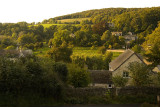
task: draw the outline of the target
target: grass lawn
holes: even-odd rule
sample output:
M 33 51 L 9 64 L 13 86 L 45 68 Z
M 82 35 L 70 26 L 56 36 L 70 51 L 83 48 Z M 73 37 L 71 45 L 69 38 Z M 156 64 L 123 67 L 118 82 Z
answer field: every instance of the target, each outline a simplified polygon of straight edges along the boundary
M 91 47 L 75 47 L 73 48 L 73 52 L 72 56 L 91 56 L 89 57 L 94 56 L 100 56 L 103 55 L 99 53 L 98 50 L 99 47 L 95 47 L 94 49 L 91 49 Z M 46 44 L 44 47 L 35 51 L 34 50 L 34 55 L 41 57 L 45 57 L 46 54 L 49 49 L 50 51 L 50 49 Z M 122 52 L 113 52 L 113 59 L 114 59 L 119 56 Z

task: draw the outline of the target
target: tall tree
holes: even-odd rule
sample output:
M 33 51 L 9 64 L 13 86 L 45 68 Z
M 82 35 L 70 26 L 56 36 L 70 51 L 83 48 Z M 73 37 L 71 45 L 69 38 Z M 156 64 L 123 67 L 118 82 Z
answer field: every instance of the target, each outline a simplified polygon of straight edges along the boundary
M 92 29 L 94 33 L 101 35 L 107 30 L 109 29 L 108 24 L 106 21 L 102 21 L 98 23 L 94 25 L 93 25 Z

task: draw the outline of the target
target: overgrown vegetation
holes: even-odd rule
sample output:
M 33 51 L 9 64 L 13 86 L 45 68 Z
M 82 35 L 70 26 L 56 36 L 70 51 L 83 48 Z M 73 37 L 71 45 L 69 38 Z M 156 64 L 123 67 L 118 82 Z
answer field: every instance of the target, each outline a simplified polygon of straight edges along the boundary
M 160 7 L 155 7 L 153 8 L 133 8 L 129 9 L 125 8 L 114 8 L 95 10 L 91 10 L 73 14 L 52 18 L 36 25 L 33 23 L 30 24 L 25 22 L 13 23 L 0 23 L 0 49 L 4 49 L 10 51 L 11 54 L 2 55 L 0 59 L 0 105 L 10 106 L 18 104 L 20 106 L 25 106 L 24 103 L 28 106 L 27 104 L 53 105 L 58 102 L 73 104 L 88 104 L 92 103 L 96 104 L 121 103 L 145 103 L 143 102 L 155 103 L 155 95 L 124 95 L 114 96 L 113 93 L 107 90 L 108 95 L 104 94 L 101 96 L 97 95 L 91 96 L 84 95 L 76 97 L 70 97 L 66 98 L 67 92 L 65 92 L 67 87 L 76 91 L 80 87 L 87 87 L 91 81 L 89 72 L 87 72 L 87 68 L 91 70 L 108 70 L 110 61 L 122 53 L 116 52 L 111 53 L 106 50 L 111 49 L 123 49 L 127 47 L 127 44 L 124 38 L 124 35 L 130 32 L 136 34 L 138 39 L 134 41 L 130 41 L 130 48 L 138 53 L 142 53 L 152 63 L 152 67 L 160 63 L 160 43 L 159 38 L 160 32 L 160 25 L 158 25 L 158 21 L 160 21 Z M 131 63 L 128 68 L 130 71 L 133 85 L 137 87 L 149 86 L 150 85 L 159 86 L 160 76 L 159 74 L 155 75 L 150 79 L 150 69 L 145 65 L 137 63 Z M 20 50 L 23 49 L 32 49 L 37 57 L 33 56 L 23 57 L 15 57 L 14 52 L 16 48 Z M 123 87 L 127 84 L 127 79 L 120 77 L 114 77 L 113 81 L 117 87 Z M 116 31 L 122 32 L 123 36 L 117 36 L 111 34 Z M 110 26 L 111 23 L 114 26 Z M 17 101 L 22 98 L 19 102 Z

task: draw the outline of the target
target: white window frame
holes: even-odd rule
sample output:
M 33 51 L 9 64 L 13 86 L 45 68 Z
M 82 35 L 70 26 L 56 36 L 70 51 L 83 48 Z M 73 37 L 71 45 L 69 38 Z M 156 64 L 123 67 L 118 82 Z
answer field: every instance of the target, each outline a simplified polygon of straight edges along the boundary
M 124 71 L 122 75 L 123 75 L 123 78 L 131 78 L 129 76 L 129 72 Z

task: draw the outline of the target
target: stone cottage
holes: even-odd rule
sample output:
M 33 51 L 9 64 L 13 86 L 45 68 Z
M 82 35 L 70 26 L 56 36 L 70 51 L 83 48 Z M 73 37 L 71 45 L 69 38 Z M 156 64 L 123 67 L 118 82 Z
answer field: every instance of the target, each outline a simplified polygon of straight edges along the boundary
M 142 57 L 140 55 L 129 49 L 127 50 L 116 58 L 116 59 L 109 63 L 109 71 L 113 72 L 112 73 L 112 77 L 113 76 L 119 75 L 124 77 L 125 78 L 130 78 L 130 73 L 128 72 L 128 68 L 127 68 L 131 62 L 135 62 L 136 61 L 140 63 L 144 63 Z

